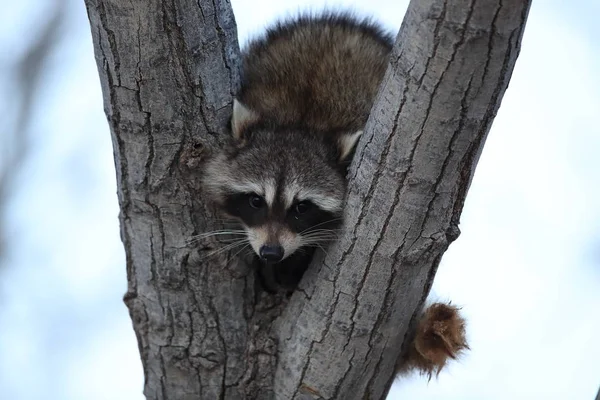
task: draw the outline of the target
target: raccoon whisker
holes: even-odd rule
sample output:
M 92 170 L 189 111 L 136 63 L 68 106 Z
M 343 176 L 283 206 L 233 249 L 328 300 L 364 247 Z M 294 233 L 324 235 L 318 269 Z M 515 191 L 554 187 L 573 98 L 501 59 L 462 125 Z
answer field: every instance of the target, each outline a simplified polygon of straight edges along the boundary
M 299 233 L 302 234 L 319 226 L 321 226 L 325 224 L 342 220 L 341 216 L 340 218 L 336 218 L 325 221 L 312 226 L 308 228 L 301 232 Z
M 231 257 L 232 259 L 239 255 L 240 253 L 241 252 L 245 250 L 249 246 L 251 245 L 248 243 L 244 246 L 240 248 L 242 249 L 240 249 Z
M 303 247 L 320 248 L 325 251 L 325 249 L 321 244 L 314 242 L 316 243 L 307 243 L 303 245 Z
M 198 244 L 200 242 L 209 238 L 195 238 L 197 239 L 189 240 L 188 239 L 187 244 L 190 245 Z M 232 242 L 236 240 L 240 240 L 240 238 L 233 238 L 229 239 L 223 238 L 219 238 L 218 242 L 227 243 Z
M 309 245 L 309 247 L 317 247 L 321 249 L 325 254 L 328 258 L 328 253 L 324 247 L 321 244 L 317 243 L 313 244 L 315 245 Z
M 324 247 L 319 244 L 318 247 L 324 252 L 327 257 L 328 257 L 328 252 Z
M 316 243 L 327 243 L 332 242 L 336 240 L 336 238 L 326 237 L 315 237 L 317 238 L 312 238 L 304 239 L 302 242 L 303 245 L 310 245 Z
M 209 238 L 210 237 L 204 237 L 206 238 L 201 237 L 199 238 L 191 239 L 186 242 L 189 245 L 197 244 L 202 241 Z M 231 239 L 226 239 L 220 238 L 219 241 L 222 242 L 229 242 L 233 240 L 239 240 L 239 238 Z
M 227 233 L 234 234 L 242 234 L 246 232 L 245 230 L 235 230 L 221 229 L 223 230 L 218 230 L 206 232 L 196 235 L 195 235 L 190 238 L 205 237 L 206 237 L 219 234 L 229 234 Z
M 201 234 L 193 236 L 189 239 L 187 240 L 188 244 L 191 243 L 196 242 L 202 239 L 204 239 L 215 236 L 226 235 L 244 235 L 247 233 L 244 231 L 236 231 L 223 230 L 219 231 L 216 231 L 208 232 Z
M 318 233 L 320 234 L 302 235 L 302 240 L 308 242 L 326 240 L 334 240 L 338 238 L 338 235 L 334 234 L 326 233 Z
M 243 256 L 245 257 L 255 254 L 255 253 L 251 246 L 250 248 L 246 249 Z
M 220 243 L 229 244 L 237 241 L 241 239 L 239 238 L 229 238 L 231 239 L 218 238 L 218 242 Z
M 224 232 L 217 232 L 213 233 L 204 235 L 200 235 L 189 238 L 188 241 L 196 241 L 201 239 L 205 239 L 216 236 L 225 236 L 229 235 L 234 236 L 240 236 L 246 234 L 244 233 Z
M 234 238 L 227 238 L 219 237 L 219 238 L 215 240 L 219 243 L 226 244 L 230 244 L 237 241 L 242 240 L 238 237 Z M 188 242 L 188 245 L 195 245 L 200 243 L 206 238 L 201 238 Z
M 246 249 L 242 257 L 246 258 L 247 257 L 251 257 L 249 256 L 255 255 L 255 254 L 254 250 L 250 247 L 249 249 Z
M 343 230 L 341 229 L 337 229 L 319 228 L 313 229 L 312 227 L 301 232 L 303 234 L 314 232 L 321 232 L 325 231 L 330 232 L 340 232 Z
M 236 248 L 239 246 L 248 244 L 248 240 L 245 238 L 243 239 L 238 241 L 227 245 L 221 248 L 216 250 L 209 253 L 204 257 L 199 260 L 203 260 L 216 255 Z
M 328 237 L 338 237 L 338 234 L 334 232 L 314 232 L 316 233 L 311 233 L 299 235 L 300 236 L 304 238 L 309 237 L 327 236 Z
M 320 237 L 318 236 L 331 237 L 338 238 L 339 236 L 338 232 L 322 231 L 320 232 L 311 232 L 303 234 L 301 236 L 306 238 L 309 237 Z
M 303 233 L 304 235 L 308 234 L 325 232 L 338 233 L 342 231 L 342 229 L 316 229 L 314 230 L 306 231 Z
M 306 241 L 302 243 L 302 247 L 321 247 L 326 246 L 333 240 L 312 240 L 310 241 Z
M 302 237 L 301 239 L 302 245 L 308 244 L 319 243 L 328 243 L 337 240 L 337 237 L 327 236 L 310 236 L 306 237 Z
M 236 246 L 230 247 L 226 249 L 225 248 L 214 251 L 208 254 L 203 258 L 200 259 L 202 260 L 209 259 L 209 258 L 231 251 L 237 247 L 242 245 L 244 244 L 240 243 Z
M 217 254 L 231 250 L 246 243 L 246 240 L 241 240 L 231 243 L 230 243 L 216 250 L 215 250 L 208 254 L 208 256 L 212 256 Z

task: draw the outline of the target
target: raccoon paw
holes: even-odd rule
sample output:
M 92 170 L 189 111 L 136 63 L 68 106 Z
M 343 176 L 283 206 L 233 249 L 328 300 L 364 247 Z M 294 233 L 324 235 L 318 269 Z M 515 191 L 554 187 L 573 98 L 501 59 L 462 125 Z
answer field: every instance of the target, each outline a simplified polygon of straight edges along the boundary
M 465 351 L 469 349 L 465 335 L 465 321 L 461 316 L 457 307 L 450 304 L 440 303 L 434 303 L 426 309 L 422 315 L 417 327 L 414 339 L 411 345 L 404 363 L 398 368 L 400 373 L 415 369 L 430 378 L 434 375 L 438 375 L 449 360 L 455 359 Z

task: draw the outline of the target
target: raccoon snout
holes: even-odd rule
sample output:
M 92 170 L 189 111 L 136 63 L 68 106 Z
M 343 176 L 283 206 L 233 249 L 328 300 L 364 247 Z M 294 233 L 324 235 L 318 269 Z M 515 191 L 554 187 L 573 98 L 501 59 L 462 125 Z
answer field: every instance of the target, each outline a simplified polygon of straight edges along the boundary
M 263 245 L 260 249 L 259 254 L 261 258 L 265 261 L 270 262 L 278 262 L 282 260 L 284 255 L 284 248 L 280 245 Z

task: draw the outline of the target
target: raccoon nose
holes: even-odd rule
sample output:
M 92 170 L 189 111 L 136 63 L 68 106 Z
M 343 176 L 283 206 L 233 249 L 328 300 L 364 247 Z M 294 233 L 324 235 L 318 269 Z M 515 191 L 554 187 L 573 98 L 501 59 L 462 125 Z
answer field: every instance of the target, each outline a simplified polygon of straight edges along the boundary
M 260 257 L 264 260 L 270 262 L 278 262 L 282 260 L 284 254 L 284 250 L 282 246 L 278 245 L 263 245 L 260 249 Z

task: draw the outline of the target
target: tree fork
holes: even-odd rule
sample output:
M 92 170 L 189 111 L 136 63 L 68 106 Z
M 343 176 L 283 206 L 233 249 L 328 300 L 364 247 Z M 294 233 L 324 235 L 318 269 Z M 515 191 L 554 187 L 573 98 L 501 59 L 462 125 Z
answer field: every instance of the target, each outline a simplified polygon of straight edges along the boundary
M 189 238 L 219 225 L 197 186 L 203 160 L 220 145 L 227 132 L 233 94 L 237 91 L 239 54 L 236 27 L 230 4 L 225 0 L 123 2 L 115 0 L 85 0 L 114 149 L 122 238 L 126 252 L 128 288 L 125 298 L 137 337 L 145 376 L 144 395 L 149 399 L 384 399 L 392 382 L 395 366 L 430 288 L 442 254 L 458 235 L 459 216 L 479 157 L 516 62 L 531 0 L 412 0 L 395 43 L 389 67 L 351 167 L 344 234 L 325 254 L 317 258 L 290 299 L 257 291 L 253 271 L 231 254 L 206 257 L 221 244 L 212 239 L 190 246 Z

